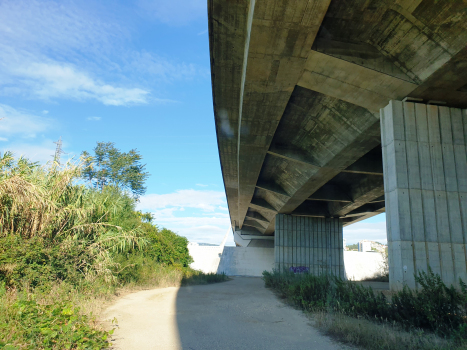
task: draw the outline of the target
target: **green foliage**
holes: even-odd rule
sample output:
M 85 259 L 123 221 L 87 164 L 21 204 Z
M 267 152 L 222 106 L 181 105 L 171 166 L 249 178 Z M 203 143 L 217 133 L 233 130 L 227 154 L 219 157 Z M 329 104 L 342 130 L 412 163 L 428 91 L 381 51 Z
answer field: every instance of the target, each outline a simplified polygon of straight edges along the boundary
M 381 322 L 394 322 L 407 329 L 424 329 L 445 337 L 459 339 L 467 339 L 467 286 L 461 281 L 461 290 L 446 286 L 442 281 L 439 275 L 434 274 L 430 268 L 428 272 L 420 272 L 415 278 L 420 287 L 417 291 L 410 290 L 406 287 L 392 296 L 392 301 L 387 300 L 384 294 L 375 292 L 370 288 L 364 287 L 351 281 L 345 281 L 334 276 L 323 275 L 319 276 L 308 274 L 295 275 L 289 272 L 263 272 L 263 277 L 266 286 L 278 291 L 280 295 L 300 307 L 307 310 L 331 310 L 355 317 L 363 317 Z
M 202 272 L 194 270 L 186 272 L 183 277 L 181 283 L 182 286 L 192 285 L 209 284 L 223 282 L 229 280 L 226 274 L 222 272 L 221 274 L 213 273 L 208 273 L 206 274 Z
M 62 244 L 58 245 L 51 242 L 40 237 L 34 237 L 30 239 L 25 239 L 20 236 L 12 236 L 0 237 L 0 281 L 9 286 L 19 288 L 26 283 L 31 287 L 35 287 L 60 280 L 66 280 L 74 285 L 78 285 L 84 276 L 84 272 L 83 267 L 87 266 L 87 261 L 92 261 L 92 257 L 85 245 L 77 241 L 69 241 L 70 244 Z
M 109 293 L 117 286 L 129 285 L 160 286 L 187 284 L 213 283 L 226 280 L 226 275 L 206 274 L 190 269 L 189 265 L 192 261 L 187 248 L 188 240 L 171 231 L 154 225 L 151 214 L 136 211 L 137 197 L 129 195 L 126 190 L 131 188 L 135 195 L 143 193 L 142 183 L 147 174 L 141 172 L 144 166 L 139 165 L 140 156 L 134 151 L 124 154 L 115 149 L 112 144 L 105 144 L 96 152 L 102 168 L 95 174 L 97 181 L 105 181 L 95 188 L 88 188 L 79 184 L 82 172 L 79 165 L 68 164 L 62 167 L 57 164 L 49 168 L 41 167 L 24 159 L 14 160 L 11 153 L 5 153 L 0 159 L 0 349 L 99 349 L 107 347 L 110 333 L 98 330 L 94 321 L 79 311 L 69 296 L 74 293 L 82 296 L 93 288 L 92 297 L 97 293 Z M 36 301 L 38 295 L 48 295 L 57 285 L 69 287 L 55 299 Z M 118 172 L 118 167 L 127 167 L 127 170 Z
M 141 164 L 142 157 L 135 148 L 126 153 L 121 151 L 116 148 L 114 143 L 110 142 L 98 142 L 94 150 L 94 156 L 91 156 L 86 150 L 81 154 L 85 161 L 82 177 L 90 183 L 94 187 L 101 190 L 105 187 L 111 185 L 124 191 L 127 190 L 131 191 L 135 196 L 139 196 L 145 193 L 146 189 L 144 186 L 145 181 L 149 175 L 145 170 L 145 165 Z
M 107 348 L 110 344 L 109 337 L 114 331 L 107 332 L 99 330 L 92 326 L 94 320 L 85 315 L 79 314 L 79 309 L 74 307 L 70 303 L 58 301 L 52 304 L 41 304 L 32 299 L 28 299 L 24 296 L 19 298 L 6 311 L 0 312 L 0 348 L 13 350 L 14 349 L 97 349 Z M 17 346 L 12 344 L 22 344 Z
M 148 223 L 144 223 L 142 226 L 150 242 L 143 250 L 145 255 L 161 263 L 168 265 L 172 265 L 176 264 L 187 268 L 193 261 L 188 250 L 188 242 L 187 238 L 180 236 L 169 230 L 164 228 L 160 229 L 156 226 L 152 225 Z

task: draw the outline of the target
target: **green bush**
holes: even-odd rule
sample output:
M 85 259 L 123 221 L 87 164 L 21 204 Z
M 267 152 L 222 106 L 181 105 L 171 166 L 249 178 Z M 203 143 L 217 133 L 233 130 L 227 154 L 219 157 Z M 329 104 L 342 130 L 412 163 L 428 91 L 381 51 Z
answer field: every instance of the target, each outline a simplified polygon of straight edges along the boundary
M 392 296 L 392 301 L 389 301 L 383 293 L 376 293 L 370 288 L 364 287 L 353 282 L 326 275 L 316 276 L 309 274 L 294 274 L 288 271 L 281 273 L 277 271 L 270 272 L 263 272 L 263 278 L 266 286 L 276 290 L 280 296 L 300 307 L 307 310 L 330 310 L 356 317 L 363 317 L 381 322 L 395 322 L 407 329 L 423 329 L 434 332 L 440 336 L 457 339 L 467 339 L 467 286 L 460 280 L 461 289 L 446 286 L 442 281 L 439 275 L 434 274 L 430 268 L 427 272 L 420 272 L 415 278 L 420 287 L 415 292 L 406 287 Z
M 80 315 L 78 309 L 69 304 L 63 303 L 58 303 L 51 305 L 41 305 L 32 300 L 18 300 L 12 307 L 10 311 L 11 315 L 7 323 L 0 324 L 0 342 L 0 347 L 11 350 L 21 348 L 11 345 L 7 345 L 14 343 L 16 339 L 21 339 L 22 344 L 21 349 L 27 349 L 101 349 L 109 346 L 109 336 L 113 331 L 107 332 L 98 330 L 90 325 L 90 321 L 86 315 Z M 16 327 L 15 332 L 11 333 L 12 327 Z M 10 339 L 4 339 L 5 335 Z
M 26 283 L 31 287 L 36 287 L 42 285 L 46 285 L 59 280 L 68 282 L 74 285 L 79 285 L 84 276 L 84 272 L 80 270 L 79 266 L 85 266 L 92 258 L 80 243 L 72 240 L 69 245 L 58 245 L 51 242 L 40 237 L 34 237 L 30 239 L 25 239 L 20 236 L 14 235 L 10 236 L 0 237 L 0 282 L 4 282 L 7 286 L 19 288 Z

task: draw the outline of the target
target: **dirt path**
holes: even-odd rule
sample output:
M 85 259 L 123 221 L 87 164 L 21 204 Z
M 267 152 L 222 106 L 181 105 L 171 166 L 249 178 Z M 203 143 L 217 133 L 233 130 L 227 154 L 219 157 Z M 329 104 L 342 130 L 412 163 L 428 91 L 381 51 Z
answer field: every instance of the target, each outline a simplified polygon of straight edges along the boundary
M 237 277 L 230 281 L 211 285 L 176 288 L 167 288 L 143 291 L 131 294 L 121 298 L 105 312 L 104 319 L 117 318 L 119 327 L 114 333 L 115 349 L 129 350 L 164 349 L 186 349 L 190 350 L 221 349 L 312 349 L 328 350 L 342 349 L 343 346 L 320 334 L 309 322 L 302 312 L 286 306 L 275 297 L 272 292 L 264 287 L 264 282 L 258 278 Z

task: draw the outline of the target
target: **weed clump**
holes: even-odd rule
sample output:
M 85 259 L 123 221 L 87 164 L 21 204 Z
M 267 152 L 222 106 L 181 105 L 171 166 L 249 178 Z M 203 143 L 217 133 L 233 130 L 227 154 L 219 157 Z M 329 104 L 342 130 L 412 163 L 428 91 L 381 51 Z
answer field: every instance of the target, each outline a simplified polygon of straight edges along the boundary
M 286 271 L 282 273 L 275 271 L 271 272 L 263 271 L 263 278 L 266 286 L 277 291 L 281 297 L 307 311 L 338 313 L 355 318 L 364 319 L 383 324 L 391 324 L 407 331 L 428 331 L 441 337 L 463 343 L 467 340 L 467 286 L 460 280 L 460 289 L 446 286 L 438 275 L 429 268 L 428 272 L 419 272 L 415 277 L 420 289 L 414 291 L 406 287 L 392 295 L 391 301 L 382 293 L 374 292 L 371 287 L 367 287 L 329 275 L 294 274 Z

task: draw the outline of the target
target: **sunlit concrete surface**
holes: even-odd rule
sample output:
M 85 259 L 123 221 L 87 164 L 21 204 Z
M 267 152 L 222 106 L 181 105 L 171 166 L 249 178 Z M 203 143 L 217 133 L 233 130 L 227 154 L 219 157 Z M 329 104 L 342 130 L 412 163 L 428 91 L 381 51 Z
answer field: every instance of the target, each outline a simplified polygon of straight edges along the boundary
M 222 255 L 217 273 L 224 273 L 230 276 L 262 276 L 263 271 L 272 271 L 274 267 L 274 248 L 236 247 L 225 247 Z
M 138 292 L 127 295 L 121 298 L 107 310 L 102 317 L 103 320 L 112 320 L 116 317 L 118 326 L 113 335 L 115 347 L 112 349 L 121 350 L 168 349 L 182 349 L 181 345 L 177 322 L 177 297 L 179 288 L 173 287 L 167 288 L 148 290 Z
M 311 349 L 330 350 L 347 348 L 318 332 L 302 312 L 285 305 L 269 290 L 264 287 L 264 282 L 258 278 L 236 277 L 230 281 L 211 285 L 175 288 L 168 288 L 144 291 L 131 294 L 121 299 L 107 310 L 105 317 L 110 318 L 117 317 L 119 328 L 115 333 L 115 349 L 130 350 L 175 349 L 200 350 L 209 349 L 270 349 L 284 350 Z

